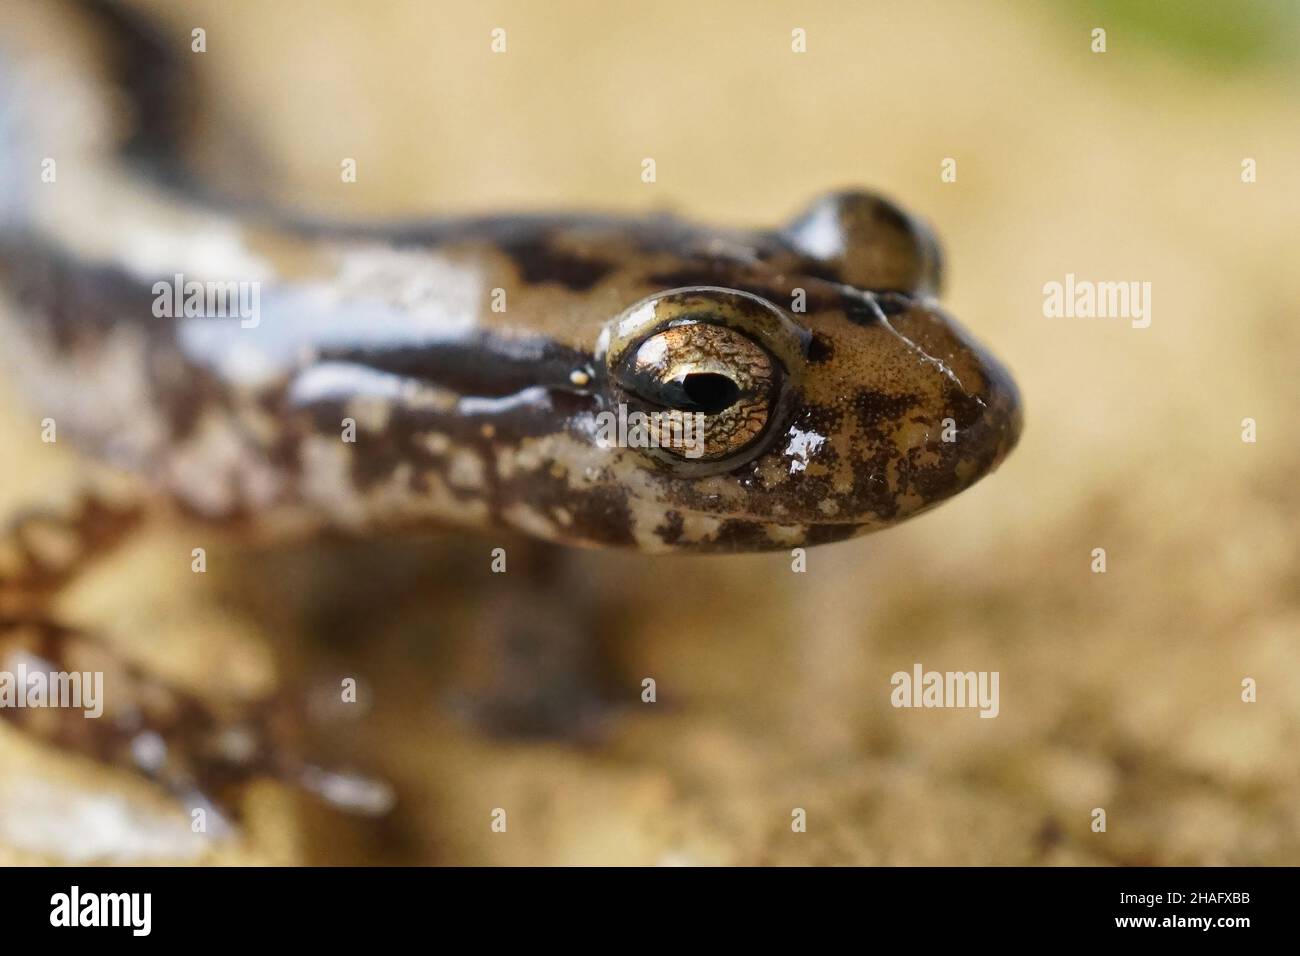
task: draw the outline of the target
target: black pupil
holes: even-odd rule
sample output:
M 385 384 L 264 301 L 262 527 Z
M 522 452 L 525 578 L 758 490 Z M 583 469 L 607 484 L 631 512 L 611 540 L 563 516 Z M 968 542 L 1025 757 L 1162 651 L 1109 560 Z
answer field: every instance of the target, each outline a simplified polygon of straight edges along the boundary
M 687 400 L 684 410 L 699 411 L 708 414 L 715 414 L 724 410 L 734 404 L 739 395 L 740 389 L 733 380 L 725 375 L 714 373 L 690 373 L 681 380 L 681 388 Z

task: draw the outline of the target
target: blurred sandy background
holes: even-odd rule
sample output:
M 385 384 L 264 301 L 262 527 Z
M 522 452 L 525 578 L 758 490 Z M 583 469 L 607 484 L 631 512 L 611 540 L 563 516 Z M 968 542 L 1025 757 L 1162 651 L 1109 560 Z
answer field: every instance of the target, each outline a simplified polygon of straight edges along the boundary
M 334 216 L 528 208 L 670 209 L 699 219 L 772 226 L 827 188 L 856 184 L 880 189 L 935 223 L 948 251 L 947 305 L 1012 367 L 1028 403 L 1022 446 L 995 476 L 932 514 L 883 534 L 810 552 L 808 574 L 792 575 L 785 555 L 673 560 L 579 553 L 577 575 L 603 603 L 610 683 L 627 695 L 597 743 L 503 742 L 474 733 L 446 712 L 445 663 L 495 596 L 485 574 L 487 542 L 455 539 L 400 553 L 384 586 L 353 551 L 312 563 L 214 544 L 207 579 L 187 572 L 193 530 L 160 530 L 101 568 L 68 597 L 67 615 L 108 627 L 127 652 L 208 692 L 264 687 L 275 666 L 306 675 L 363 674 L 375 708 L 337 744 L 367 757 L 400 786 L 402 810 L 384 825 L 347 822 L 269 785 L 251 793 L 245 838 L 189 858 L 212 862 L 1112 864 L 1300 863 L 1300 594 L 1296 355 L 1300 355 L 1298 9 L 1288 3 L 652 3 L 209 2 L 153 4 L 181 38 L 196 24 L 209 30 L 204 76 L 217 93 L 215 136 L 244 125 L 286 172 L 275 187 Z M 0 861 L 174 858 L 176 811 L 145 785 L 45 751 L 0 726 Z M 889 675 L 917 662 L 936 670 L 1000 670 L 1001 715 L 891 709 Z M 36 418 L 1 395 L 2 506 L 32 499 L 76 471 L 70 451 L 38 444 Z M 1070 273 L 1096 281 L 1151 281 L 1154 321 L 1143 331 L 1123 321 L 1043 318 L 1042 285 Z M 661 703 L 638 703 L 640 677 L 656 677 Z M 339 185 L 341 157 L 358 159 L 359 183 Z M 509 810 L 507 834 L 489 832 L 492 807 Z M 1109 573 L 1089 572 L 1092 548 L 1107 548 Z M 489 53 L 491 28 L 506 28 L 508 53 Z M 1107 28 L 1108 53 L 1090 53 L 1090 30 Z M 790 832 L 791 808 L 808 810 L 808 833 Z M 640 182 L 641 158 L 657 159 L 658 183 Z M 1090 832 L 1092 807 L 1107 809 L 1108 833 Z M 1258 703 L 1240 701 L 1242 678 L 1258 680 Z M 1239 181 L 1244 157 L 1258 161 L 1258 183 Z M 807 54 L 790 52 L 792 28 L 807 30 Z M 957 159 L 958 182 L 939 181 L 943 158 Z M 1245 416 L 1259 421 L 1256 445 L 1239 437 Z

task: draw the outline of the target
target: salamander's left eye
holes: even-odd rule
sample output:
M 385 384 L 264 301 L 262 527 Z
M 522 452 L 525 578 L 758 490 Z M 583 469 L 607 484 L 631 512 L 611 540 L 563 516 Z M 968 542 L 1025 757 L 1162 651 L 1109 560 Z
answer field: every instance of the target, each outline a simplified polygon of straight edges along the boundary
M 709 461 L 724 458 L 743 449 L 763 434 L 779 391 L 779 371 L 770 354 L 744 334 L 719 325 L 697 322 L 674 326 L 649 337 L 628 352 L 614 374 L 621 387 L 661 414 L 650 419 L 663 448 L 686 457 Z
M 648 455 L 682 474 L 704 475 L 726 470 L 759 454 L 790 408 L 793 394 L 798 393 L 811 335 L 771 302 L 746 292 L 718 287 L 696 286 L 665 291 L 632 305 L 606 328 L 597 347 L 613 387 L 610 400 L 640 414 L 649 435 Z

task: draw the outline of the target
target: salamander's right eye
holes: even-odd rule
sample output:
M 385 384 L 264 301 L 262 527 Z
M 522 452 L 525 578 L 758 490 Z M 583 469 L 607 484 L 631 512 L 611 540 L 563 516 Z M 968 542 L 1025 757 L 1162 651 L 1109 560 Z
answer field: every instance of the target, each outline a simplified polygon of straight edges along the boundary
M 685 456 L 711 461 L 722 459 L 744 449 L 762 434 L 779 393 L 781 370 L 770 354 L 746 335 L 726 327 L 704 322 L 694 322 L 672 326 L 647 338 L 634 349 L 629 349 L 613 376 L 621 387 L 651 407 L 667 413 L 659 420 L 676 425 L 676 442 L 671 428 L 662 447 Z M 698 443 L 694 431 L 688 448 L 682 441 L 684 415 L 692 415 L 699 426 Z
M 607 328 L 597 351 L 603 353 L 609 378 L 615 387 L 612 399 L 646 415 L 655 441 L 648 453 L 662 462 L 710 473 L 729 468 L 761 452 L 788 402 L 789 393 L 804 364 L 809 335 L 769 302 L 748 293 L 713 287 L 691 287 L 662 293 L 636 303 Z

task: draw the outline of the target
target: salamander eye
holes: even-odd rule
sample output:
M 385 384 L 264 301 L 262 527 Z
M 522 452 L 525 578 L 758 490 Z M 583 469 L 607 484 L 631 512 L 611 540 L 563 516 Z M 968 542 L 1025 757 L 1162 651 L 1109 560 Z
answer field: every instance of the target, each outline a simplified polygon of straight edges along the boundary
M 775 305 L 751 293 L 718 287 L 696 286 L 665 291 L 639 301 L 611 321 L 597 342 L 596 355 L 603 359 L 610 386 L 609 403 L 640 414 L 650 442 L 634 443 L 629 430 L 627 444 L 645 448 L 649 457 L 683 475 L 717 474 L 761 454 L 771 436 L 777 433 L 801 386 L 811 334 Z
M 779 370 L 769 354 L 745 334 L 703 321 L 672 326 L 643 340 L 635 349 L 629 349 L 613 375 L 623 389 L 649 406 L 651 428 L 655 431 L 661 448 L 685 457 L 711 461 L 725 458 L 747 447 L 764 432 L 780 388 Z

